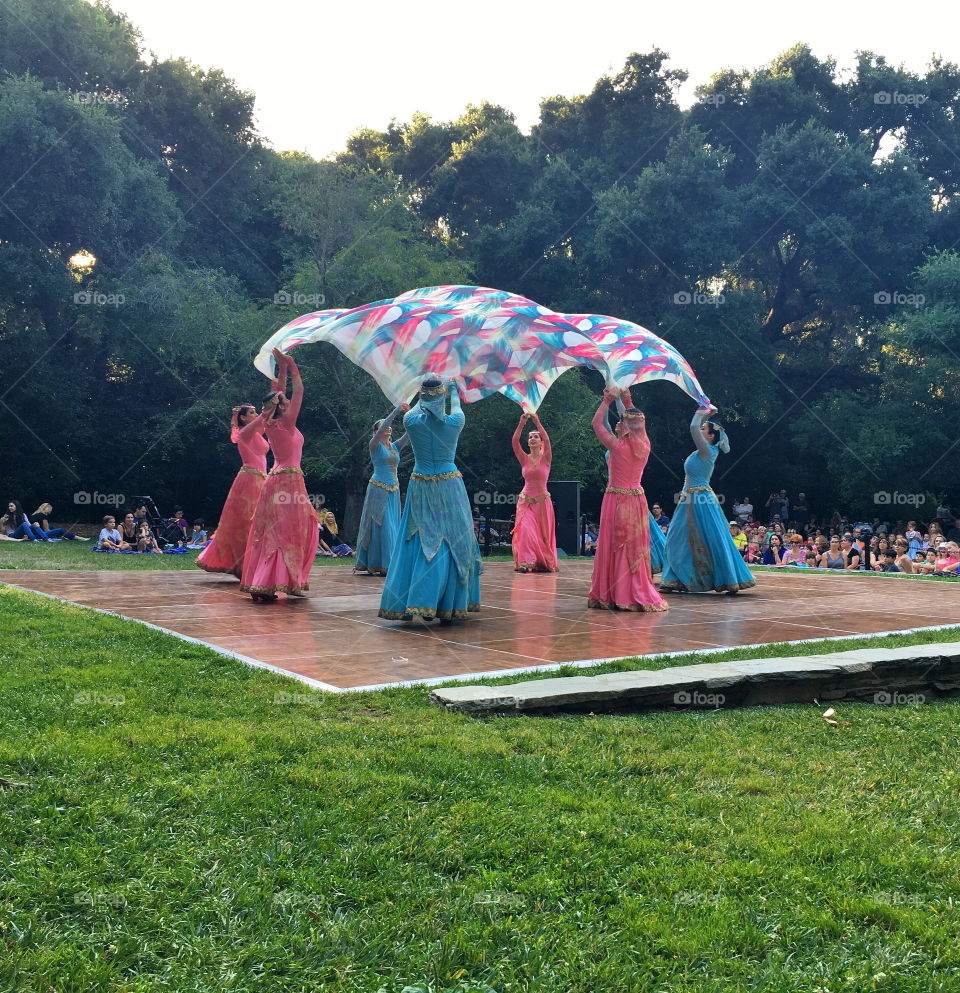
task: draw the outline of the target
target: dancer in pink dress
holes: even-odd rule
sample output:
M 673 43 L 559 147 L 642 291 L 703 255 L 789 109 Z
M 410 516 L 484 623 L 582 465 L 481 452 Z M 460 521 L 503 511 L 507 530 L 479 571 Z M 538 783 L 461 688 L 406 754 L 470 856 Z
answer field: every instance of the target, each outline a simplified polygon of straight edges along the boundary
M 517 504 L 515 527 L 512 532 L 515 572 L 558 572 L 555 530 L 555 515 L 547 485 L 552 459 L 552 452 L 549 437 L 536 414 L 523 413 L 512 439 L 513 450 L 520 464 L 525 483 Z M 529 455 L 522 449 L 521 436 L 524 425 L 531 416 L 537 428 L 528 434 Z
M 209 572 L 228 573 L 240 578 L 250 527 L 262 488 L 266 479 L 266 459 L 269 445 L 263 434 L 264 427 L 253 405 L 243 405 L 232 410 L 230 441 L 238 446 L 242 465 L 228 493 L 214 538 L 201 552 L 196 561 L 197 566 Z
M 626 408 L 617 426 L 617 436 L 611 433 L 607 424 L 608 408 L 617 393 L 605 389 L 604 397 L 593 418 L 593 428 L 599 440 L 609 451 L 609 482 L 602 501 L 599 536 L 591 586 L 588 595 L 588 607 L 637 611 L 665 611 L 667 605 L 653 584 L 650 557 L 649 511 L 640 479 L 650 453 L 650 443 L 646 433 L 644 415 L 633 407 L 626 390 Z
M 309 588 L 309 573 L 318 545 L 317 515 L 309 500 L 300 463 L 304 439 L 296 424 L 303 398 L 303 386 L 299 371 L 292 358 L 275 349 L 273 354 L 278 366 L 277 383 L 280 389 L 265 401 L 259 420 L 263 423 L 275 460 L 261 493 L 251 527 L 242 569 L 241 589 L 250 593 L 254 600 L 273 601 L 278 592 L 301 597 Z M 286 398 L 286 381 L 291 376 L 293 385 L 291 399 Z

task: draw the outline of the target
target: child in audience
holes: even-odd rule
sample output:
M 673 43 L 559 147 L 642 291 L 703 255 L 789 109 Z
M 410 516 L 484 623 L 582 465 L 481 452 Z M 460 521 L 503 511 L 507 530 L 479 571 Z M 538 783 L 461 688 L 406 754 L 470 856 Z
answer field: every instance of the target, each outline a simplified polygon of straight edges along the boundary
M 203 549 L 209 543 L 207 532 L 204 528 L 204 520 L 198 517 L 193 523 L 191 531 L 187 543 L 185 547 L 192 549 Z
M 115 517 L 111 515 L 105 515 L 102 521 L 103 525 L 98 538 L 98 547 L 113 551 L 120 551 L 129 546 L 122 540 L 120 532 L 117 528 Z
M 137 532 L 137 553 L 143 553 L 162 554 L 162 550 L 158 547 L 156 539 L 149 527 L 148 523 L 144 520 L 138 525 Z

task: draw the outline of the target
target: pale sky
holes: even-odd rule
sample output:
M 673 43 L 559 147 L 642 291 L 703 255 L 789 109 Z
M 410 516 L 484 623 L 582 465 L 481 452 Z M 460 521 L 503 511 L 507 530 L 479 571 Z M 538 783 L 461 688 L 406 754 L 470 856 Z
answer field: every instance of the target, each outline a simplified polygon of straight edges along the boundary
M 960 6 L 953 0 L 939 0 L 913 5 L 897 0 L 808 0 L 791 4 L 745 0 L 644 3 L 640 0 L 489 0 L 477 5 L 442 0 L 410 0 L 403 4 L 381 0 L 316 0 L 111 0 L 142 31 L 144 46 L 161 58 L 181 56 L 205 68 L 221 68 L 242 88 L 255 92 L 259 130 L 276 148 L 305 150 L 320 158 L 342 149 L 349 134 L 359 127 L 384 128 L 392 118 L 405 122 L 419 109 L 442 121 L 459 117 L 468 103 L 494 102 L 513 112 L 524 131 L 536 121 L 541 98 L 589 92 L 598 77 L 620 69 L 627 54 L 659 47 L 671 56 L 670 66 L 685 69 L 691 77 L 678 96 L 682 106 L 692 102 L 694 89 L 723 67 L 756 68 L 798 42 L 807 42 L 819 58 L 834 57 L 841 68 L 852 66 L 856 50 L 871 50 L 916 71 L 923 71 L 933 53 L 960 63 Z

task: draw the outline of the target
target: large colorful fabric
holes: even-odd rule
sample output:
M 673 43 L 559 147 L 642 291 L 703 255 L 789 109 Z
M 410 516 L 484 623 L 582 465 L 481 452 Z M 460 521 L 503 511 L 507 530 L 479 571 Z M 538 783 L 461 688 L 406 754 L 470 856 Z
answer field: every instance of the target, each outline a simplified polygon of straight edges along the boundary
M 488 287 L 444 285 L 413 289 L 398 296 L 347 310 L 327 310 L 304 315 L 284 326 L 264 344 L 254 363 L 267 377 L 274 375 L 273 347 L 285 352 L 307 342 L 329 342 L 373 377 L 394 404 L 410 400 L 425 374 L 458 381 L 464 401 L 473 402 L 499 391 L 531 413 L 537 409 L 554 381 L 571 366 L 583 365 L 600 371 L 610 385 L 626 386 L 656 378 L 671 380 L 700 402 L 708 402 L 689 365 L 671 345 L 640 326 L 600 315 L 557 313 L 517 294 Z
M 563 319 L 585 335 L 603 356 L 609 385 L 625 388 L 635 384 L 660 379 L 675 383 L 703 408 L 711 405 L 692 368 L 676 348 L 646 328 L 628 321 L 602 315 L 588 314 L 563 314 Z M 568 351 L 583 358 L 584 364 L 592 365 L 593 352 L 572 342 Z M 602 371 L 602 366 L 592 366 Z

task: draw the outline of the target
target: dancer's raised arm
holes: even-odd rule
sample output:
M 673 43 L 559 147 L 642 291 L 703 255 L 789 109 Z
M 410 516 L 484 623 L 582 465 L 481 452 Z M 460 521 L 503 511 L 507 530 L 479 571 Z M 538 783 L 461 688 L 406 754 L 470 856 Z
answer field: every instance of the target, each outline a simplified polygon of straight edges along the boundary
M 233 408 L 232 411 L 230 429 L 230 439 L 232 443 L 237 444 L 239 437 L 240 428 L 239 421 L 239 414 L 242 408 L 238 406 Z
M 401 411 L 405 412 L 409 410 L 409 405 L 404 403 L 397 405 L 381 423 L 379 428 L 375 431 L 369 443 L 369 449 L 372 456 L 380 444 L 385 442 L 387 434 L 390 429 L 395 418 Z M 407 438 L 405 435 L 401 441 Z
M 513 450 L 517 459 L 522 465 L 525 461 L 526 455 L 522 447 L 521 438 L 523 428 L 530 415 L 526 412 L 522 413 L 517 426 L 511 440 Z
M 298 368 L 291 355 L 285 355 L 287 373 L 292 382 L 292 391 L 288 406 L 280 416 L 285 420 L 295 425 L 302 406 L 304 391 L 302 379 Z
M 610 391 L 605 390 L 603 398 L 594 415 L 592 423 L 595 434 L 605 448 L 612 451 L 617 444 L 618 440 L 610 430 L 607 421 L 609 408 L 614 396 Z
M 536 426 L 541 438 L 542 446 L 542 459 L 548 464 L 552 464 L 552 448 L 550 439 L 537 414 L 533 413 L 531 416 Z
M 715 408 L 710 407 L 708 408 L 698 408 L 693 417 L 690 427 L 691 435 L 699 454 L 702 459 L 709 459 L 711 454 L 710 449 L 710 444 L 704 436 L 701 429 L 703 423 L 711 414 L 715 413 Z
M 461 400 L 455 379 L 448 382 L 448 390 L 450 398 L 450 414 L 448 416 L 452 422 L 462 426 L 465 422 L 465 416 L 462 411 L 461 406 Z

